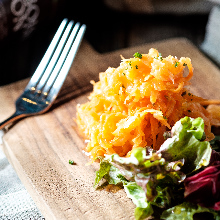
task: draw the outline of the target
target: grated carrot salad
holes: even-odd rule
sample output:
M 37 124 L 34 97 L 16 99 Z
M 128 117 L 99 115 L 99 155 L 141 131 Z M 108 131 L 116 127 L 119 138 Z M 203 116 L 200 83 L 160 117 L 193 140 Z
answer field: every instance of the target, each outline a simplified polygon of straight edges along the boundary
M 100 81 L 96 82 L 92 81 L 93 87 L 93 91 L 90 95 L 87 103 L 77 106 L 77 125 L 89 141 L 86 147 L 86 151 L 90 153 L 92 161 L 99 156 L 116 153 L 120 156 L 129 156 L 132 150 L 137 147 L 152 146 L 153 149 L 158 150 L 164 141 L 163 133 L 170 129 L 181 117 L 188 116 L 193 118 L 202 117 L 205 123 L 205 129 L 207 140 L 211 140 L 214 136 L 211 132 L 211 126 L 215 123 L 206 109 L 199 103 L 205 100 L 188 92 L 185 87 L 189 82 L 193 75 L 193 69 L 190 58 L 181 57 L 178 61 L 177 57 L 169 56 L 164 59 L 156 49 L 150 49 L 148 54 L 143 54 L 135 53 L 134 58 L 126 59 L 122 58 L 119 68 L 108 68 L 105 72 L 101 72 L 99 76 Z

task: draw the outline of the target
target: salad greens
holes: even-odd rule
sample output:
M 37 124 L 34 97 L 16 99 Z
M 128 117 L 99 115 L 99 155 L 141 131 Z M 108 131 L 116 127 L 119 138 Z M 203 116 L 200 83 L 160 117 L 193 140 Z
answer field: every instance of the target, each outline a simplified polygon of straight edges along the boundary
M 184 201 L 184 180 L 190 175 L 199 171 L 209 165 L 210 160 L 212 153 L 212 149 L 209 142 L 205 141 L 204 128 L 204 123 L 202 118 L 193 119 L 186 117 L 178 121 L 173 127 L 171 131 L 171 137 L 166 139 L 164 143 L 158 151 L 153 151 L 150 147 L 142 148 L 137 148 L 133 150 L 130 157 L 120 157 L 118 154 L 108 155 L 100 159 L 100 168 L 96 173 L 96 177 L 94 187 L 98 187 L 97 186 L 103 178 L 110 184 L 122 184 L 127 195 L 133 202 L 136 206 L 134 215 L 137 220 L 149 218 L 156 214 L 155 209 L 156 208 L 161 210 L 161 219 L 180 219 L 193 220 L 194 213 L 208 212 L 212 214 L 214 219 L 220 219 L 219 212 L 209 208 L 202 207 L 199 205 Z
M 219 220 L 220 218 L 219 214 L 211 209 L 206 208 L 195 204 L 185 202 L 181 204 L 164 211 L 161 217 L 162 219 L 171 220 L 175 219 L 176 220 L 188 220 L 193 219 L 193 215 L 197 213 L 210 213 L 212 214 L 214 219 Z
M 195 170 L 197 170 L 203 166 L 207 166 L 211 157 L 212 149 L 209 142 L 204 141 L 204 123 L 202 118 L 198 118 L 194 119 L 188 117 L 184 117 L 175 124 L 171 130 L 172 138 L 166 140 L 161 147 L 159 151 L 166 160 L 172 160 L 170 161 L 181 159 L 185 159 L 184 166 L 184 173 L 188 174 L 189 173 Z

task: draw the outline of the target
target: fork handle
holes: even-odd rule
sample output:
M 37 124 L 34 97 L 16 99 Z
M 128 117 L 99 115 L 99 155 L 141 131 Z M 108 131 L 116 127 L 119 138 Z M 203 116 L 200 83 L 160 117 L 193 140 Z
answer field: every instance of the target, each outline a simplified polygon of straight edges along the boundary
M 17 111 L 8 118 L 2 122 L 0 124 L 0 131 L 2 129 L 7 125 L 17 120 L 26 116 L 25 114 L 22 114 Z

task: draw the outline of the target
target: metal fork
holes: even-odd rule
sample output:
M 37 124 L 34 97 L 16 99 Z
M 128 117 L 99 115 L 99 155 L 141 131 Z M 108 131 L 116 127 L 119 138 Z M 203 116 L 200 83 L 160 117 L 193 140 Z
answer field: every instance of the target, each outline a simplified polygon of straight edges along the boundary
M 47 50 L 40 63 L 23 92 L 23 94 L 17 99 L 16 104 L 16 110 L 14 114 L 0 124 L 0 129 L 4 128 L 7 125 L 21 118 L 34 115 L 43 113 L 47 111 L 51 106 L 55 100 L 59 92 L 68 73 L 72 63 L 74 59 L 83 37 L 86 29 L 86 25 L 80 25 L 79 22 L 74 25 L 75 22 L 64 19 L 61 23 Z

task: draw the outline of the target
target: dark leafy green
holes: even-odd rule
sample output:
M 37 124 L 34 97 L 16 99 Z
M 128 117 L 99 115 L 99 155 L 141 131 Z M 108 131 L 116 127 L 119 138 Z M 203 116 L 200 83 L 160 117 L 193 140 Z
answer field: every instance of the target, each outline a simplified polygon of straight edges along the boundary
M 212 149 L 218 152 L 220 152 L 220 136 L 216 136 L 211 142 L 210 140 L 210 143 L 212 147 Z

